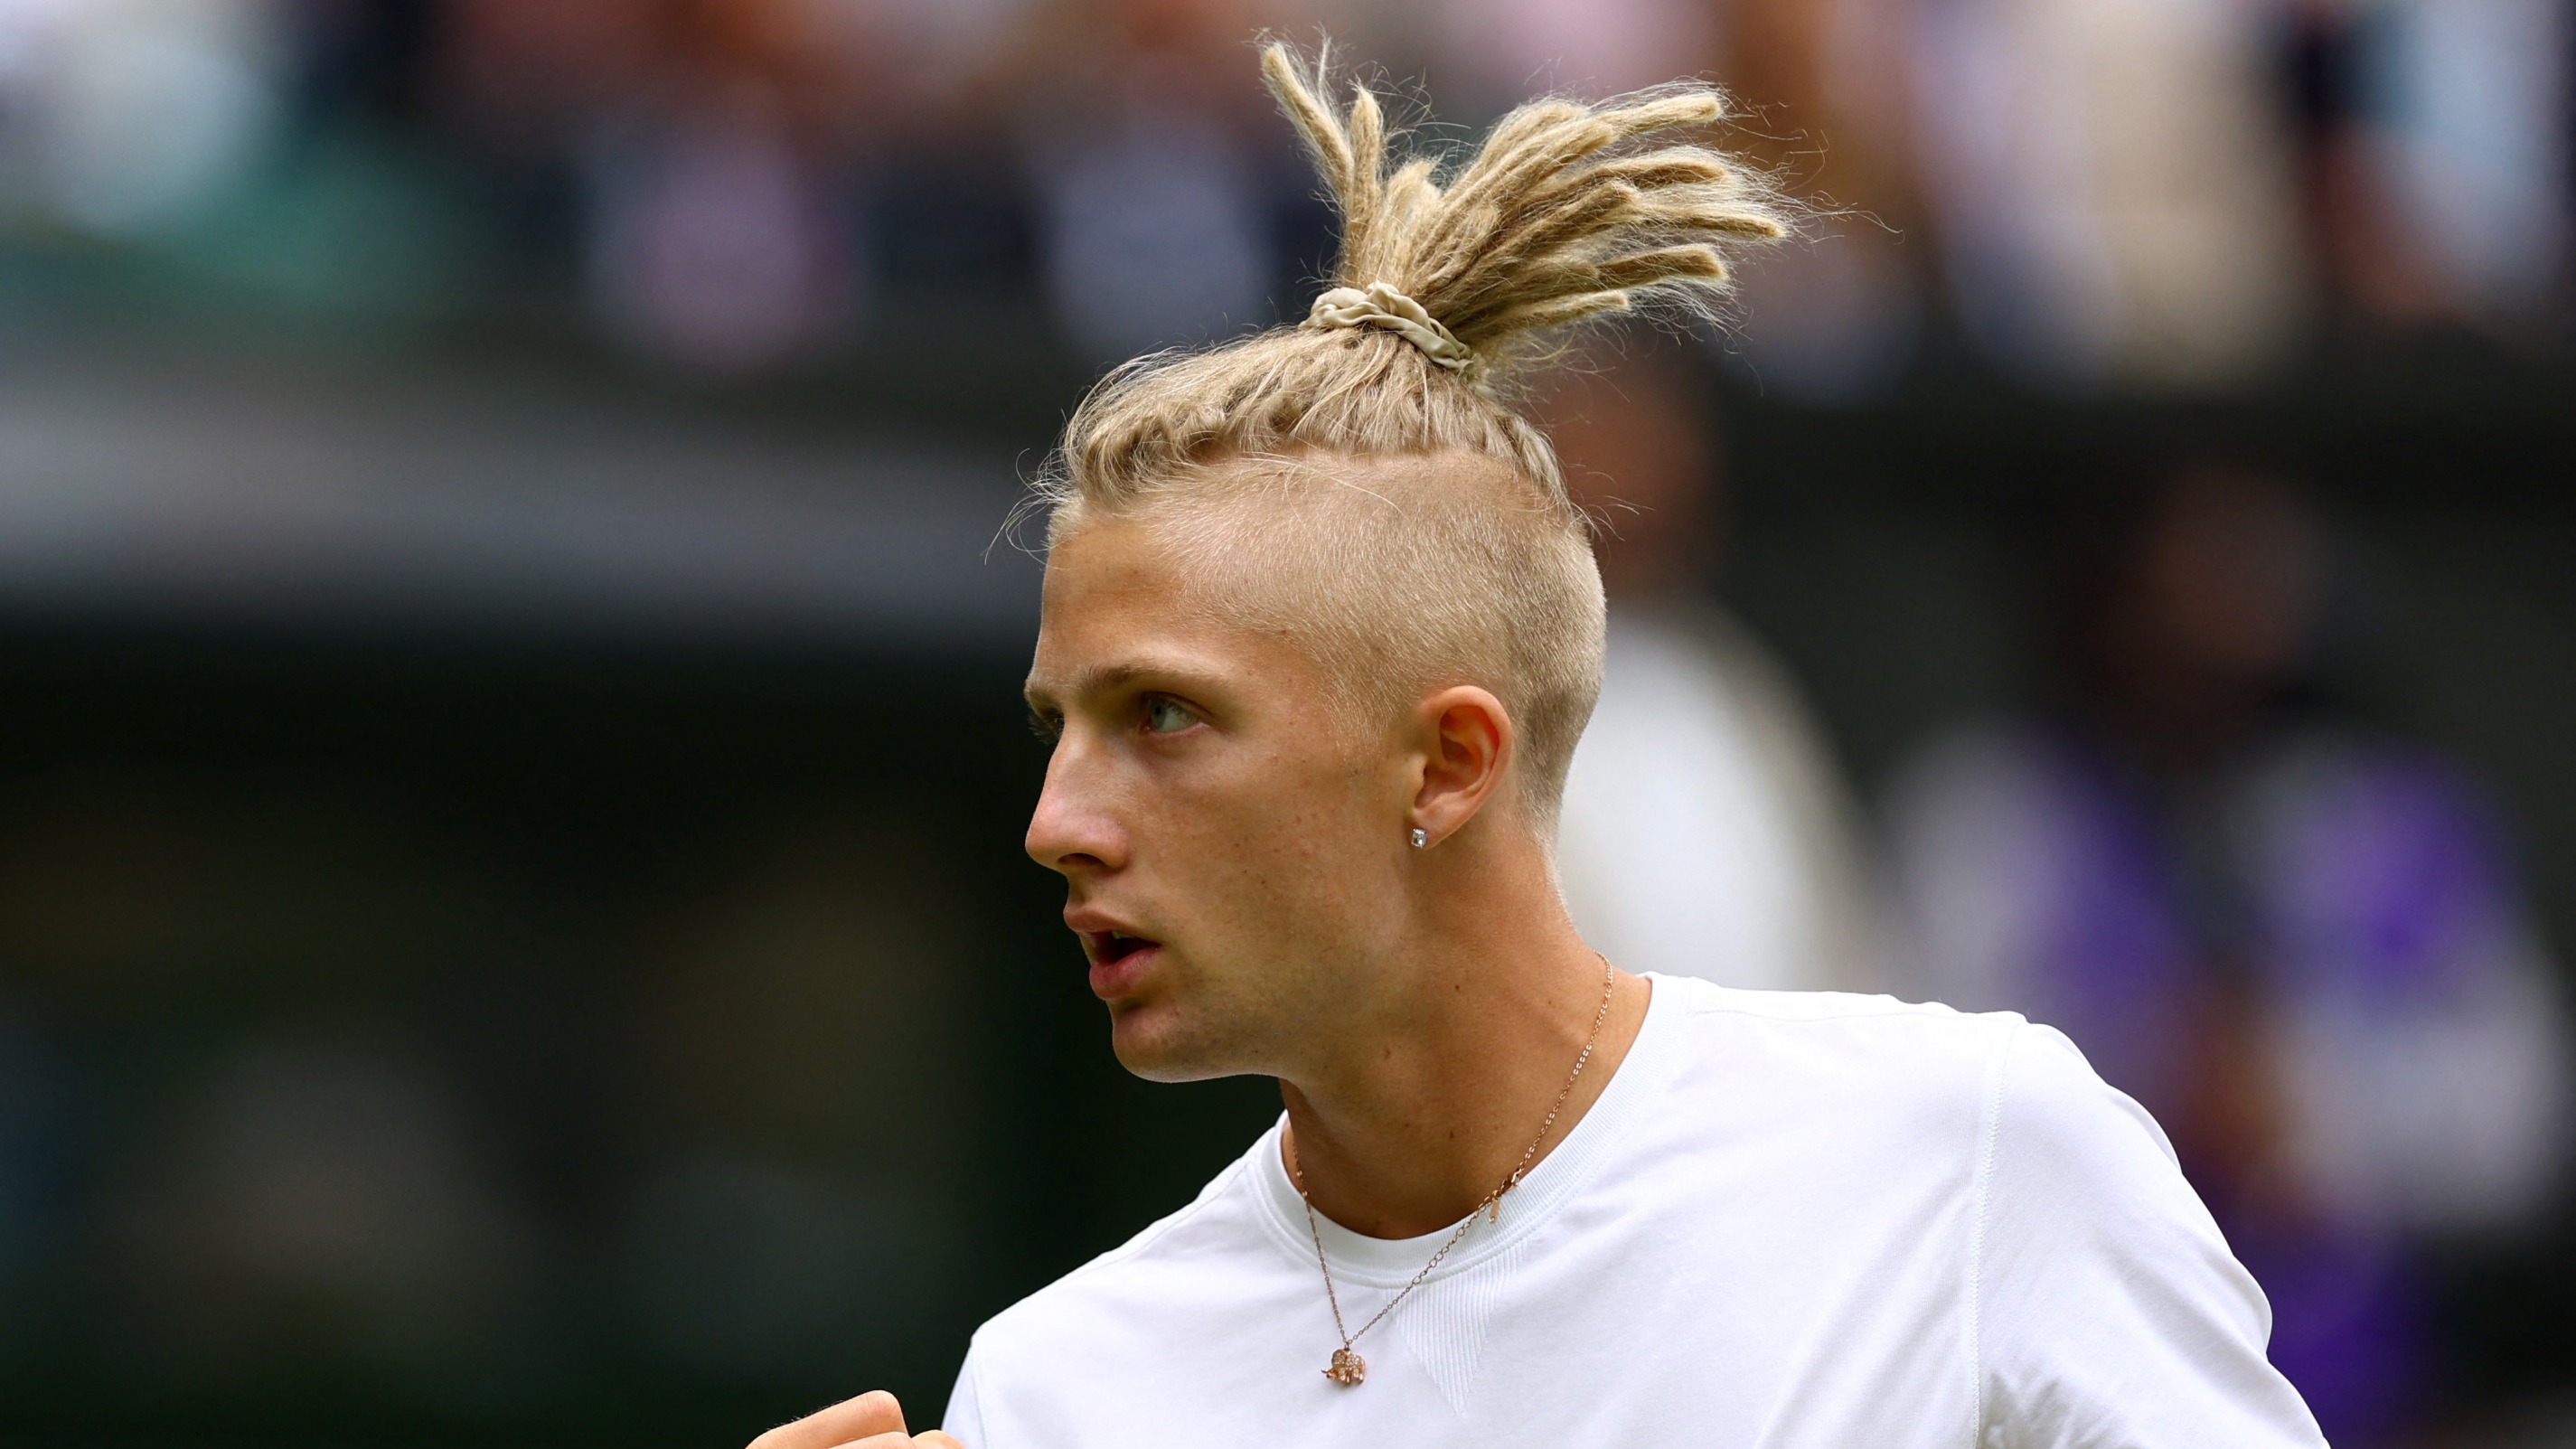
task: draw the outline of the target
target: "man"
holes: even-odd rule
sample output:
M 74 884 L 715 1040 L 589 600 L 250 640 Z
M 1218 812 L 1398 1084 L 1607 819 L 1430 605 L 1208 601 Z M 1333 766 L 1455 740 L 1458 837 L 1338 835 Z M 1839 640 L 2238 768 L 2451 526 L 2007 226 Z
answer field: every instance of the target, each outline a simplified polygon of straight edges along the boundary
M 1338 281 L 1303 325 L 1117 374 L 1070 421 L 1057 485 L 1031 706 L 1058 741 L 1026 846 L 1060 874 L 1122 1064 L 1158 1081 L 1260 1072 L 1280 1079 L 1285 1117 L 1192 1205 L 990 1322 L 976 1336 L 940 1434 L 909 1441 L 890 1399 L 861 1398 L 762 1437 L 761 1449 L 923 1442 L 984 1448 L 1270 1444 L 2317 1445 L 2305 1408 L 2262 1358 L 2266 1311 L 2142 1112 L 2102 1084 L 2061 1036 L 2023 1022 L 1852 996 L 1760 993 L 1621 973 L 1585 946 L 1559 905 L 1550 856 L 1556 801 L 1600 679 L 1604 603 L 1585 528 L 1542 437 L 1497 391 L 1551 329 L 1648 298 L 1686 307 L 1724 286 L 1724 247 L 1782 234 L 1776 205 L 1715 152 L 1648 139 L 1719 118 L 1715 93 L 1687 85 L 1595 106 L 1549 101 L 1515 111 L 1443 185 L 1425 163 L 1387 164 L 1384 119 L 1364 90 L 1344 114 L 1275 46 L 1263 66 L 1345 213 Z

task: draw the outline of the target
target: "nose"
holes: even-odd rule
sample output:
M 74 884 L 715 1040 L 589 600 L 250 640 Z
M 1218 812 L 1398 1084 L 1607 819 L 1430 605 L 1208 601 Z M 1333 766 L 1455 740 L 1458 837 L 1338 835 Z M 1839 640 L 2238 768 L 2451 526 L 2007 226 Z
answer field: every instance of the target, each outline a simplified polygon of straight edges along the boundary
M 1050 757 L 1046 778 L 1023 843 L 1028 855 L 1040 865 L 1067 875 L 1118 870 L 1127 863 L 1128 841 L 1114 811 L 1106 766 L 1099 751 L 1087 749 L 1069 728 Z

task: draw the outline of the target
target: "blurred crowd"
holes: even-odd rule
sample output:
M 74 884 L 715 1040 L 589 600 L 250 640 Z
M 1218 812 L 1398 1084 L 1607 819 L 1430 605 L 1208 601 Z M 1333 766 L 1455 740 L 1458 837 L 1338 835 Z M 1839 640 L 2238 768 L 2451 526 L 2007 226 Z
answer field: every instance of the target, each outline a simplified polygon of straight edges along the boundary
M 1744 103 L 1742 143 L 1816 208 L 1815 240 L 1756 267 L 1732 352 L 1781 396 L 1825 402 L 1865 399 L 1903 374 L 1930 322 L 1957 331 L 1998 368 L 2041 386 L 2221 387 L 2256 375 L 2331 328 L 2468 328 L 2546 349 L 2565 341 L 2572 27 L 2568 0 L 866 0 L 0 0 L 0 230 L 16 253 L 141 258 L 161 275 L 336 314 L 383 315 L 575 302 L 602 334 L 659 359 L 727 373 L 776 368 L 850 344 L 878 307 L 911 305 L 970 327 L 976 297 L 1043 298 L 1063 342 L 1095 363 L 1267 322 L 1300 306 L 1328 242 L 1308 175 L 1257 85 L 1248 41 L 1263 31 L 1337 47 L 1451 125 L 1474 126 L 1541 88 L 1605 94 L 1699 72 L 1724 79 Z

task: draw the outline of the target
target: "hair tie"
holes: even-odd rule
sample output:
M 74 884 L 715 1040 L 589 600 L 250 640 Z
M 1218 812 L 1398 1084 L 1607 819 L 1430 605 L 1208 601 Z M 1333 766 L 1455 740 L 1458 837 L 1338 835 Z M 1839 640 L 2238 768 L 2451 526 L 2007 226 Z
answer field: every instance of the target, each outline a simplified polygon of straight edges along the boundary
M 1371 326 L 1393 330 L 1420 349 L 1434 364 L 1458 372 L 1470 366 L 1474 354 L 1420 304 L 1384 281 L 1371 283 L 1365 290 L 1346 287 L 1332 289 L 1319 296 L 1302 326 L 1319 330 Z

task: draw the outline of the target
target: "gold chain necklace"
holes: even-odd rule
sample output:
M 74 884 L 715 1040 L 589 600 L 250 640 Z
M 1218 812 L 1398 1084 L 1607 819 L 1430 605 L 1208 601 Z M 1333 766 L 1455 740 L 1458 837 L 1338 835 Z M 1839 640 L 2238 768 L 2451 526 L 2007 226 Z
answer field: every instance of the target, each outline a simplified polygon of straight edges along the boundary
M 1523 1157 L 1502 1183 L 1478 1202 L 1412 1279 L 1355 1332 L 1346 1328 L 1321 1240 L 1314 1209 L 1298 1162 L 1293 1134 L 1288 1137 L 1288 1163 L 1294 1183 L 1304 1203 L 1310 1232 L 1341 1345 L 1322 1374 L 1343 1387 L 1355 1387 L 1363 1381 L 1367 1365 L 1352 1345 L 1387 1316 L 1438 1267 L 1472 1227 L 1480 1213 L 1498 1223 L 1501 1198 L 1524 1179 L 1594 1051 L 1611 1001 L 1616 972 L 1605 957 L 1604 993 L 1589 1035 L 1565 1082 Z

